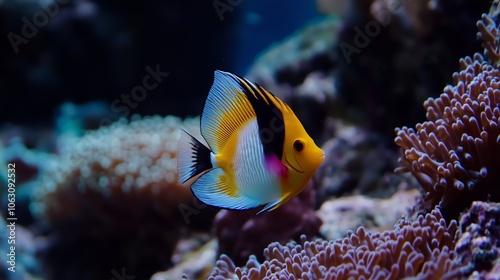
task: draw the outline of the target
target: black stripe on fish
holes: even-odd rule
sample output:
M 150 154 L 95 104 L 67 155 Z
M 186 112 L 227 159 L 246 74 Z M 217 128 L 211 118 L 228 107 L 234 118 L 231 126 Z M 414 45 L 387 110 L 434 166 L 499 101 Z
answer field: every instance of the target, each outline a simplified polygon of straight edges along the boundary
M 194 177 L 207 171 L 213 168 L 211 161 L 211 150 L 208 148 L 188 132 L 183 129 L 181 137 L 179 144 L 179 150 L 178 167 L 180 179 L 180 183 L 182 184 Z
M 263 145 L 265 154 L 273 153 L 280 159 L 282 158 L 283 150 L 283 146 L 285 135 L 285 129 L 282 111 L 276 106 L 272 99 L 278 99 L 277 97 L 257 84 L 253 84 L 244 78 L 237 76 L 239 78 L 238 82 L 244 90 L 245 95 L 251 104 L 256 114 L 258 123 L 260 140 Z

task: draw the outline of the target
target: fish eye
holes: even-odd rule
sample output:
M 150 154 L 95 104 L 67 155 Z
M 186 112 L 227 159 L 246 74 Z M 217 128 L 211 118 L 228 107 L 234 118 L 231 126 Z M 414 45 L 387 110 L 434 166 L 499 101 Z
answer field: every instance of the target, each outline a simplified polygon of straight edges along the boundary
M 303 150 L 304 146 L 304 145 L 303 141 L 299 140 L 295 140 L 293 144 L 293 148 L 297 151 L 299 152 Z

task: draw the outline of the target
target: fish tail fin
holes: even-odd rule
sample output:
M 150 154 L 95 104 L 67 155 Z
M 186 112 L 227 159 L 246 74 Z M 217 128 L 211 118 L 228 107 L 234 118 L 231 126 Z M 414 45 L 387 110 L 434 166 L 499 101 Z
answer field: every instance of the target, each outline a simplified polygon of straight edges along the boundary
M 180 138 L 178 148 L 178 165 L 179 183 L 182 184 L 194 177 L 205 172 L 209 170 L 213 167 L 211 160 L 211 150 L 193 136 L 186 131 L 182 129 L 181 137 Z

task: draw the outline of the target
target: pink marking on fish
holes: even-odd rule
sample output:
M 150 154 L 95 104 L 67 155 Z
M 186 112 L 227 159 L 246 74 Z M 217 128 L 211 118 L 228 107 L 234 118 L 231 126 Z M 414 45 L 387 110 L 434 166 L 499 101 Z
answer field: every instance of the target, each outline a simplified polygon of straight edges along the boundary
M 275 154 L 271 154 L 265 156 L 266 165 L 270 172 L 275 175 L 280 176 L 278 177 L 283 178 L 287 177 L 288 173 L 288 169 L 287 168 Z

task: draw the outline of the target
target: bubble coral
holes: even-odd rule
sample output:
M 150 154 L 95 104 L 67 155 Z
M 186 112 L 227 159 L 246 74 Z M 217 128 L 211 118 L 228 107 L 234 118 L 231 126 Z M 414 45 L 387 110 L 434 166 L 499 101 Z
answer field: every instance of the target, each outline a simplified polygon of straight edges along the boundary
M 199 119 L 189 119 L 183 122 L 178 118 L 170 116 L 164 118 L 157 116 L 135 120 L 130 122 L 122 121 L 89 133 L 74 141 L 70 141 L 62 151 L 59 158 L 39 180 L 39 187 L 32 208 L 38 218 L 40 224 L 46 228 L 47 245 L 39 251 L 50 279 L 98 279 L 105 275 L 112 277 L 111 271 L 126 267 L 127 274 L 139 277 L 147 277 L 169 264 L 171 254 L 185 224 L 178 207 L 180 203 L 192 203 L 193 197 L 189 188 L 178 185 L 176 164 L 177 144 L 181 126 L 194 133 L 198 129 Z
M 453 239 L 457 226 L 455 220 L 447 226 L 439 211 L 435 210 L 432 213 L 420 216 L 414 221 L 403 219 L 397 224 L 393 230 L 381 233 L 371 234 L 362 227 L 357 228 L 356 233 L 350 232 L 345 238 L 334 241 L 326 241 L 319 239 L 312 242 L 306 241 L 305 236 L 301 236 L 301 243 L 290 242 L 286 246 L 275 243 L 270 244 L 264 251 L 267 260 L 260 264 L 253 256 L 249 259 L 245 267 L 241 268 L 235 266 L 229 257 L 223 254 L 217 262 L 210 279 L 214 280 L 225 279 L 278 279 L 401 279 L 405 277 L 416 277 L 416 279 L 456 279 L 460 274 L 454 252 L 450 249 L 453 244 Z
M 261 260 L 263 249 L 269 244 L 274 241 L 285 243 L 292 239 L 299 241 L 301 234 L 305 234 L 309 236 L 319 235 L 319 230 L 322 222 L 314 210 L 315 198 L 315 191 L 311 183 L 302 192 L 280 207 L 270 212 L 258 215 L 256 215 L 259 209 L 239 212 L 224 210 L 220 211 L 215 217 L 213 230 L 218 239 L 219 245 L 219 253 L 223 253 L 228 255 L 239 265 L 243 265 L 250 255 L 257 255 Z
M 400 161 L 400 166 L 395 172 L 411 172 L 421 185 L 424 191 L 423 203 L 422 207 L 426 210 L 431 209 L 437 204 L 441 205 L 445 219 L 457 218 L 460 212 L 469 207 L 472 201 L 483 200 L 500 201 L 500 189 L 497 185 L 500 178 L 500 70 L 494 67 L 479 54 L 475 54 L 473 58 L 469 57 L 460 60 L 461 71 L 453 75 L 454 85 L 445 86 L 444 93 L 437 98 L 430 98 L 423 103 L 427 112 L 426 116 L 428 121 L 416 125 L 416 130 L 405 127 L 396 129 L 397 136 L 395 140 L 396 144 L 402 148 L 404 154 Z

